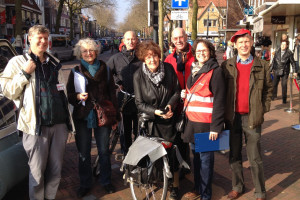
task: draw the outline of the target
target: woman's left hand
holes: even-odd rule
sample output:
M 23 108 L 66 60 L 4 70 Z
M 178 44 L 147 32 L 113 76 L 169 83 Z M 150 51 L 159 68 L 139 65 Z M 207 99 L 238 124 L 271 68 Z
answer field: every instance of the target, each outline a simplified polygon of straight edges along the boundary
M 217 132 L 213 132 L 211 131 L 209 136 L 209 140 L 213 140 L 211 141 L 217 140 L 218 136 L 218 133 Z
M 112 126 L 112 130 L 116 130 L 116 129 L 118 125 L 118 123 L 117 123 L 113 125 Z
M 173 115 L 172 108 L 171 110 L 171 105 L 167 105 L 166 108 L 167 109 L 168 107 L 168 112 L 165 114 L 161 116 L 165 119 L 168 119 L 172 117 Z

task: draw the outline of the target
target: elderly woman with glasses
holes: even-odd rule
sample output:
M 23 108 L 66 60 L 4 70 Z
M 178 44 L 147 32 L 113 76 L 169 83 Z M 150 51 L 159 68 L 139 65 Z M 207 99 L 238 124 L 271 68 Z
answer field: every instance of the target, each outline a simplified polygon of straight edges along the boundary
M 193 53 L 195 58 L 195 62 L 192 65 L 191 73 L 187 80 L 186 91 L 181 91 L 181 97 L 185 99 L 187 122 L 182 138 L 185 142 L 190 143 L 194 158 L 193 162 L 194 166 L 194 190 L 184 195 L 187 198 L 197 198 L 197 196 L 201 196 L 202 200 L 210 200 L 212 195 L 212 181 L 214 161 L 214 152 L 195 152 L 194 147 L 194 134 L 199 133 L 210 132 L 208 140 L 216 140 L 219 134 L 222 130 L 224 126 L 225 90 L 226 92 L 224 75 L 223 70 L 220 68 L 216 59 L 215 50 L 213 44 L 206 40 L 196 40 L 193 45 Z
M 74 54 L 80 61 L 80 65 L 75 67 L 70 74 L 67 85 L 68 97 L 69 102 L 74 106 L 73 117 L 76 130 L 75 140 L 79 155 L 79 167 L 80 187 L 77 192 L 77 196 L 80 198 L 86 195 L 92 187 L 93 178 L 91 166 L 91 147 L 92 133 L 93 131 L 96 142 L 99 156 L 100 170 L 100 184 L 103 186 L 107 193 L 114 193 L 114 188 L 111 182 L 111 166 L 109 150 L 109 140 L 111 129 L 115 129 L 120 118 L 117 102 L 115 89 L 115 85 L 113 77 L 105 63 L 101 60 L 97 60 L 97 55 L 100 53 L 96 43 L 89 38 L 79 40 L 74 49 Z M 113 124 L 99 127 L 97 121 L 97 116 L 94 107 L 94 101 L 101 105 L 102 101 L 111 101 L 116 111 L 117 115 L 112 117 Z M 78 76 L 82 78 L 81 85 L 86 85 L 80 90 L 77 86 L 80 82 Z
M 176 131 L 174 128 L 175 118 L 173 112 L 176 111 L 176 107 L 180 99 L 180 88 L 178 80 L 172 65 L 160 61 L 161 55 L 161 51 L 158 45 L 151 41 L 149 42 L 144 42 L 139 45 L 137 49 L 137 56 L 143 63 L 141 67 L 134 73 L 134 86 L 135 100 L 139 115 L 143 113 L 147 114 L 149 118 L 147 129 L 149 135 L 157 136 L 171 142 L 175 143 Z M 171 194 L 171 198 L 176 199 L 178 194 L 179 178 L 178 173 L 175 173 L 173 187 Z

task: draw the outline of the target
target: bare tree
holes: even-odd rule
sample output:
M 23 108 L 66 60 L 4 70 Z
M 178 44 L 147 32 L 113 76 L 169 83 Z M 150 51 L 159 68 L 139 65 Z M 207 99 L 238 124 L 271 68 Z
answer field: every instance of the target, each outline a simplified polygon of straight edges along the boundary
M 193 8 L 192 23 L 192 33 L 191 38 L 193 41 L 197 39 L 197 22 L 198 8 L 198 4 L 197 0 L 193 0 Z
M 59 0 L 59 4 L 57 14 L 55 28 L 55 33 L 57 33 L 58 35 L 59 31 L 61 19 L 61 16 L 63 8 L 63 6 L 65 2 L 65 0 Z
M 22 0 L 16 0 L 15 3 L 16 20 L 15 29 L 15 36 L 20 35 L 22 35 Z

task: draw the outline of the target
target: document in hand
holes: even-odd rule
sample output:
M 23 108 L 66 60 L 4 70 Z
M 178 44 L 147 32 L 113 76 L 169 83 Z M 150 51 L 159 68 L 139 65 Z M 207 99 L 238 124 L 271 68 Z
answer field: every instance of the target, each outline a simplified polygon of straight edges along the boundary
M 209 132 L 201 133 L 196 133 L 194 134 L 195 140 L 195 151 L 197 152 L 201 152 L 216 151 L 229 149 L 229 137 L 230 133 L 229 130 L 224 130 L 218 135 L 218 139 L 214 141 L 210 140 L 209 139 Z
M 74 80 L 75 92 L 81 93 L 85 93 L 86 91 L 87 80 L 82 74 L 75 71 L 74 72 Z M 86 106 L 85 105 L 85 102 L 83 101 L 82 100 L 82 105 Z

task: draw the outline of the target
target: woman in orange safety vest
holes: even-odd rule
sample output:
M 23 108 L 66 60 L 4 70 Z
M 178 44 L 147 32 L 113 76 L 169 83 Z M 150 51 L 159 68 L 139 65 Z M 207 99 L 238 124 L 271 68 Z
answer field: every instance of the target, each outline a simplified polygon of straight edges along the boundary
M 187 80 L 186 89 L 181 91 L 181 97 L 185 99 L 187 122 L 182 139 L 190 144 L 194 157 L 194 190 L 185 194 L 185 198 L 196 198 L 201 195 L 201 199 L 210 200 L 212 196 L 212 181 L 214 161 L 214 152 L 195 152 L 194 147 L 194 134 L 199 133 L 210 132 L 209 137 L 210 140 L 215 140 L 218 138 L 218 134 L 223 130 L 224 124 L 225 91 L 225 82 L 223 70 L 220 68 L 216 59 L 215 50 L 213 44 L 206 40 L 196 40 L 193 45 L 193 50 L 195 61 L 192 66 L 191 73 Z

